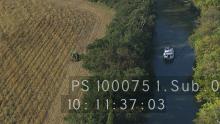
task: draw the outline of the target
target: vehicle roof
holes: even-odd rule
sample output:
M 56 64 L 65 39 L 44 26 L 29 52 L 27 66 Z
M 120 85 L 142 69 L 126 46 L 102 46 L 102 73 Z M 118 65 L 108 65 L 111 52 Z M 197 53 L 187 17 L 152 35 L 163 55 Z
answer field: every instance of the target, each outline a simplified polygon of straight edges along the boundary
M 164 53 L 168 53 L 173 54 L 174 53 L 174 49 L 170 47 L 166 47 L 164 51 Z

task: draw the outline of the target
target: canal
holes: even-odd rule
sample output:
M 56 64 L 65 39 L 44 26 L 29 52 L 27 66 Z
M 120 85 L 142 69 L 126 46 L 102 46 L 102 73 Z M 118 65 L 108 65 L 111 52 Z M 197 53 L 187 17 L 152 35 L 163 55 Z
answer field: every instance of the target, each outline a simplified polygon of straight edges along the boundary
M 146 119 L 147 120 L 146 124 L 192 124 L 197 110 L 197 105 L 195 101 L 194 96 L 192 92 L 171 92 L 170 88 L 172 87 L 171 82 L 173 80 L 177 80 L 181 82 L 178 86 L 184 83 L 188 83 L 189 80 L 193 73 L 193 66 L 195 59 L 195 55 L 193 49 L 190 45 L 188 39 L 192 32 L 193 28 L 194 21 L 196 18 L 190 7 L 190 3 L 186 1 L 180 0 L 156 0 L 156 11 L 157 17 L 154 35 L 154 47 L 153 68 L 156 79 L 160 81 L 162 93 L 155 92 L 155 99 L 164 98 L 166 102 L 165 103 L 166 110 L 162 112 L 151 112 L 147 114 Z M 175 52 L 175 58 L 173 62 L 164 62 L 163 57 L 163 51 L 166 46 L 173 47 Z

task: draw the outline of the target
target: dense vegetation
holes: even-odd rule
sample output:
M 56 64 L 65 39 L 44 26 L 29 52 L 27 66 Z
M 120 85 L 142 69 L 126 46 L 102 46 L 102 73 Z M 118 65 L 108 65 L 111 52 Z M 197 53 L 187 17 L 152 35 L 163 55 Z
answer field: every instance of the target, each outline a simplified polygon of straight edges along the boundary
M 103 38 L 98 40 L 92 44 L 88 46 L 88 51 L 84 57 L 84 67 L 90 71 L 94 76 L 91 80 L 96 79 L 105 79 L 110 80 L 119 79 L 117 80 L 145 77 L 146 79 L 151 77 L 150 71 L 151 57 L 152 52 L 151 47 L 152 35 L 154 23 L 153 6 L 153 0 L 137 0 L 133 1 L 121 0 L 92 0 L 90 1 L 104 3 L 109 6 L 115 9 L 117 12 L 114 19 L 108 29 L 106 36 Z M 111 110 L 107 111 L 103 109 L 103 112 L 93 112 L 85 114 L 77 114 L 73 113 L 66 119 L 71 123 L 79 123 L 104 124 L 102 123 L 112 124 L 116 120 L 119 115 Z M 90 88 L 90 91 L 84 96 L 84 100 L 88 102 L 89 101 L 90 108 L 92 108 L 95 102 L 95 98 L 106 99 L 117 99 L 117 96 L 123 96 L 125 97 L 133 94 L 125 94 L 117 92 L 118 93 L 109 92 L 97 93 L 95 88 Z M 129 117 L 128 113 L 126 116 Z
M 213 92 L 211 88 L 212 82 L 213 80 L 217 80 L 220 81 L 220 26 L 220 8 L 219 10 L 220 1 L 218 0 L 195 0 L 195 4 L 201 11 L 201 16 L 199 20 L 199 25 L 195 32 L 191 38 L 191 40 L 193 43 L 196 53 L 196 66 L 195 70 L 194 79 L 201 85 L 202 89 L 197 95 L 197 99 L 202 103 L 202 106 L 199 111 L 195 120 L 195 124 L 217 124 L 217 121 L 220 120 L 220 93 L 219 91 L 215 92 Z
M 192 1 L 196 4 L 195 5 L 201 8 L 209 8 L 211 6 L 219 6 L 220 5 L 220 1 L 218 0 L 194 0 Z

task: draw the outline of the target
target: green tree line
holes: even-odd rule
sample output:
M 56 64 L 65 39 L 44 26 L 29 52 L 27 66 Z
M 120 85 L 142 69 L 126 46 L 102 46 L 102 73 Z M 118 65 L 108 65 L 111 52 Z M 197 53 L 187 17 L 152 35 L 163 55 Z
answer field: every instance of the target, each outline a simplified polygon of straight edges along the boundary
M 202 105 L 199 111 L 195 120 L 195 124 L 219 124 L 220 122 L 220 92 L 219 90 L 215 92 L 214 92 L 212 87 L 213 81 L 213 80 L 217 80 L 219 83 L 214 83 L 215 87 L 219 87 L 216 85 L 220 84 L 220 29 L 220 7 L 219 9 L 220 1 L 218 0 L 194 0 L 195 5 L 200 9 L 201 13 L 199 20 L 199 24 L 194 33 L 191 37 L 191 40 L 195 49 L 196 55 L 196 66 L 194 75 L 194 79 L 199 83 L 202 89 L 201 90 L 196 96 L 197 100 L 201 102 L 203 104 Z
M 152 39 L 152 35 L 154 24 L 154 20 L 155 18 L 153 8 L 153 0 L 99 0 L 90 0 L 96 2 L 100 2 L 105 4 L 110 7 L 114 8 L 116 10 L 116 14 L 111 24 L 109 25 L 107 33 L 105 37 L 97 40 L 93 43 L 88 46 L 88 50 L 83 59 L 83 66 L 90 71 L 93 76 L 90 80 L 101 79 L 105 79 L 110 81 L 115 79 L 119 80 L 135 78 L 145 77 L 146 79 L 151 78 L 151 69 Z M 109 111 L 104 109 L 98 112 L 84 113 L 79 114 L 75 113 L 70 114 L 66 119 L 71 124 L 78 123 L 85 124 L 110 124 L 114 123 L 116 119 L 120 116 L 110 109 Z M 102 92 L 97 93 L 95 88 L 92 83 L 91 85 L 90 91 L 84 95 L 83 100 L 87 102 L 90 108 L 93 108 L 97 98 L 102 99 L 109 99 L 114 100 L 124 96 L 124 98 L 133 94 L 131 93 L 126 94 L 121 92 L 114 93 L 112 92 Z M 101 103 L 100 108 L 105 107 L 105 105 Z

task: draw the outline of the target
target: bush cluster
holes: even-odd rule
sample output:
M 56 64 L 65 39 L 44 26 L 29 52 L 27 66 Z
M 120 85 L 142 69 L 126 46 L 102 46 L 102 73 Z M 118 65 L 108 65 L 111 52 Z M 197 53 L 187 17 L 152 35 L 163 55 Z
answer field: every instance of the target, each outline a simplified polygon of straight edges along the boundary
M 213 80 L 217 80 L 220 81 L 220 12 L 219 7 L 220 3 L 219 0 L 195 0 L 195 4 L 200 7 L 201 11 L 201 16 L 199 20 L 200 23 L 195 31 L 195 33 L 191 36 L 191 40 L 195 49 L 196 53 L 196 66 L 194 75 L 194 79 L 198 82 L 199 82 L 202 89 L 197 95 L 197 100 L 201 102 L 202 104 L 201 108 L 197 114 L 197 118 L 195 120 L 196 124 L 217 124 L 220 119 L 220 91 L 216 92 L 213 92 L 211 88 L 211 84 Z
M 94 78 L 89 80 L 99 79 L 103 79 L 111 81 L 115 79 L 119 80 L 135 78 L 145 77 L 146 79 L 151 78 L 151 66 L 152 44 L 152 35 L 154 24 L 154 20 L 155 18 L 153 10 L 154 6 L 153 0 L 136 0 L 132 1 L 124 0 L 90 0 L 96 2 L 100 2 L 105 4 L 110 7 L 114 8 L 116 10 L 116 14 L 112 22 L 109 26 L 105 37 L 97 40 L 93 43 L 88 46 L 88 50 L 83 59 L 83 66 L 91 72 Z M 71 123 L 80 123 L 103 124 L 105 123 L 110 124 L 114 122 L 116 115 L 112 110 L 107 111 L 103 110 L 102 112 L 93 112 L 85 114 L 71 114 L 67 120 Z M 84 100 L 87 101 L 91 108 L 92 108 L 95 103 L 95 98 L 104 99 L 115 99 L 132 95 L 131 93 L 124 94 L 119 92 L 115 93 L 111 92 L 107 92 L 97 93 L 95 88 L 90 88 L 91 90 L 84 96 Z

